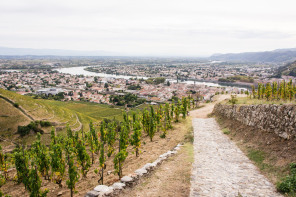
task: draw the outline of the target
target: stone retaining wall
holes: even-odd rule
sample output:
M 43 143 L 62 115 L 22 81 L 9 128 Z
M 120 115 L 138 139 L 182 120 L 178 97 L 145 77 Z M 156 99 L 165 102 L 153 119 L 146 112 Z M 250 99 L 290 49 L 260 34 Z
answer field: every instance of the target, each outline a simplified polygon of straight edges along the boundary
M 294 139 L 296 136 L 296 106 L 291 104 L 287 105 L 277 105 L 273 104 L 267 105 L 268 104 L 256 105 L 228 105 L 216 104 L 213 111 L 214 114 L 220 116 L 236 120 L 248 126 L 251 126 L 265 131 L 272 132 L 281 137 L 285 139 Z

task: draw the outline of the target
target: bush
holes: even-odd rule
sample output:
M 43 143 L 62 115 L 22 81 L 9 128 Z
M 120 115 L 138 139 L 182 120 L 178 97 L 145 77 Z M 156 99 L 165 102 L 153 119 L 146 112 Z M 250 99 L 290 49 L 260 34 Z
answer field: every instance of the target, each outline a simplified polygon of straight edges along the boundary
M 278 183 L 277 184 L 277 190 L 282 193 L 288 193 L 292 192 L 295 193 L 296 191 L 296 165 L 295 163 L 291 163 L 290 166 L 290 174 L 283 179 L 282 182 Z
M 19 108 L 19 104 L 18 103 L 14 103 L 13 106 L 17 108 Z
M 29 133 L 31 129 L 27 126 L 18 126 L 18 128 L 17 133 L 18 133 L 22 136 L 24 136 L 28 134 L 29 134 Z
M 18 128 L 17 133 L 18 133 L 22 136 L 28 135 L 29 134 L 31 130 L 35 132 L 36 133 L 40 132 L 38 133 L 42 134 L 45 132 L 42 129 L 38 128 L 38 126 L 39 122 L 37 121 L 35 122 L 31 122 L 26 126 L 18 126 Z
M 43 127 L 48 127 L 53 125 L 48 121 L 40 121 L 40 126 Z
M 231 95 L 231 100 L 230 98 L 229 103 L 231 103 L 233 105 L 237 103 L 238 102 L 238 98 L 237 100 L 236 95 Z

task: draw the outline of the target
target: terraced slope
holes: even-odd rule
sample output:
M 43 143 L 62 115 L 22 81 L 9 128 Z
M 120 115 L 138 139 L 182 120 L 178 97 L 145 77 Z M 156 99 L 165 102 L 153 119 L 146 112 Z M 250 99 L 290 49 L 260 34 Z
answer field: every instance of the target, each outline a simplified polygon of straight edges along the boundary
M 5 138 L 13 136 L 13 139 L 19 142 L 22 141 L 23 143 L 30 144 L 34 140 L 34 136 L 28 136 L 21 138 L 16 134 L 17 126 L 22 125 L 20 126 L 26 125 L 31 121 L 30 117 L 34 120 L 46 120 L 52 122 L 57 129 L 58 134 L 65 135 L 65 128 L 68 124 L 74 131 L 82 129 L 87 130 L 89 129 L 89 122 L 92 121 L 95 123 L 105 118 L 114 118 L 121 119 L 122 109 L 111 108 L 108 106 L 99 104 L 83 102 L 64 102 L 51 100 L 35 99 L 29 96 L 23 96 L 0 88 L 0 96 L 2 96 L 0 103 L 1 108 L 0 117 L 0 134 Z M 50 128 L 47 128 L 42 138 L 45 142 L 49 141 Z M 19 108 L 14 106 L 15 103 L 19 105 Z M 11 103 L 7 102 L 5 99 L 9 100 Z M 28 117 L 25 116 L 26 113 Z

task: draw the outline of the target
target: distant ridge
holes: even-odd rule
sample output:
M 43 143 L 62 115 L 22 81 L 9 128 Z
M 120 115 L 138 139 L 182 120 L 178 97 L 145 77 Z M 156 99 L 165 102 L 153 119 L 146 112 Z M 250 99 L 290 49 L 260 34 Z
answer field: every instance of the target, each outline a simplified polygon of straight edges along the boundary
M 110 56 L 121 55 L 112 52 L 102 51 L 103 50 L 93 51 L 88 51 L 72 50 L 52 49 L 42 49 L 22 48 L 14 48 L 4 47 L 0 47 L 0 56 L 31 56 L 29 55 L 36 56 Z
M 215 54 L 211 56 L 210 57 L 211 60 L 221 61 L 225 61 L 246 62 L 256 62 L 261 63 L 259 62 L 272 63 L 278 63 L 291 62 L 296 60 L 296 48 L 290 48 L 288 49 L 277 49 L 272 51 L 256 52 L 235 53 L 221 54 Z

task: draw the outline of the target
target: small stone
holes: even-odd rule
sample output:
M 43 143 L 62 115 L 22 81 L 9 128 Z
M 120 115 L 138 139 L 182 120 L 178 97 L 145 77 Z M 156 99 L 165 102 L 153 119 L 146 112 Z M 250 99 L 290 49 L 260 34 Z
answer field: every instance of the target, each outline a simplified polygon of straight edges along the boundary
M 87 197 L 98 197 L 100 194 L 100 192 L 93 190 L 91 191 L 90 191 L 84 196 Z
M 142 174 L 147 174 L 147 170 L 142 168 L 139 169 L 134 172 L 140 176 L 144 175 Z
M 156 164 L 154 165 L 156 166 L 162 163 L 162 160 L 160 159 L 155 160 L 152 164 Z
M 180 147 L 178 146 L 173 149 L 175 150 L 180 150 Z
M 113 189 L 114 188 L 111 188 L 105 185 L 99 185 L 97 186 L 93 189 L 101 194 L 108 194 L 112 193 Z
M 114 190 L 119 190 L 124 189 L 126 185 L 124 184 L 126 183 L 117 182 L 113 184 L 112 187 Z
M 153 168 L 152 164 L 150 163 L 146 163 L 148 164 L 145 164 L 143 168 L 147 170 L 148 171 Z
M 125 176 L 121 178 L 121 182 L 125 183 L 128 182 L 132 182 L 133 181 L 132 177 L 128 176 Z
M 62 190 L 61 192 L 58 192 L 57 196 L 62 196 L 63 194 Z
M 112 172 L 113 171 L 107 171 L 107 175 L 110 175 Z
M 177 151 L 172 151 L 172 154 L 177 154 Z

